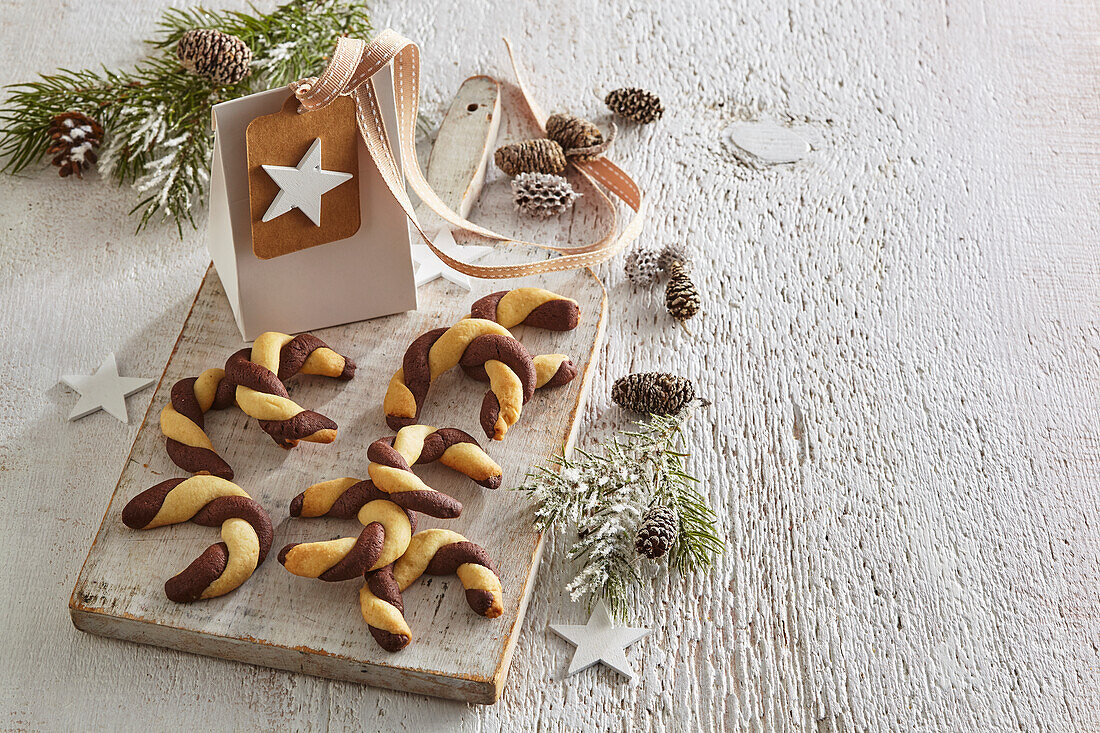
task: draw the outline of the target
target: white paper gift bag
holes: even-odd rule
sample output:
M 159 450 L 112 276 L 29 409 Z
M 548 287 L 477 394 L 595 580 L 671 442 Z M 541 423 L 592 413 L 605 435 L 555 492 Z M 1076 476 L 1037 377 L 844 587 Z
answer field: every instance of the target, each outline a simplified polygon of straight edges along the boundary
M 327 117 L 314 111 L 299 115 L 292 91 L 285 87 L 218 104 L 213 109 L 215 144 L 212 163 L 208 247 L 242 335 L 248 341 L 266 331 L 297 333 L 417 308 L 407 217 L 379 172 L 355 126 L 354 107 L 350 100 Z M 392 71 L 387 64 L 372 77 L 388 139 L 392 155 L 400 159 Z

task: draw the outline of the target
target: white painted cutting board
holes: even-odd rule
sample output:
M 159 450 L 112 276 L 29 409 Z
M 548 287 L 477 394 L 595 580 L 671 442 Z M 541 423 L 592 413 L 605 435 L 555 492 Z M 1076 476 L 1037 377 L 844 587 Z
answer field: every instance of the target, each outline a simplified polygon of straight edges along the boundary
M 91 633 L 315 675 L 479 703 L 494 703 L 500 696 L 541 555 L 542 539 L 532 528 L 532 509 L 522 494 L 510 491 L 533 465 L 572 444 L 602 334 L 607 301 L 601 284 L 589 270 L 501 282 L 475 280 L 472 294 L 440 279 L 419 289 L 419 311 L 318 331 L 317 335 L 359 365 L 355 378 L 347 383 L 313 377 L 296 378 L 287 385 L 292 399 L 334 419 L 340 427 L 338 440 L 329 446 L 304 443 L 290 452 L 280 448 L 237 408 L 206 414 L 207 430 L 217 449 L 235 470 L 236 482 L 266 507 L 275 527 L 275 542 L 265 564 L 241 588 L 224 597 L 187 605 L 169 602 L 162 583 L 217 539 L 217 530 L 190 524 L 133 532 L 121 523 L 121 508 L 136 494 L 163 479 L 187 475 L 168 460 L 157 420 L 174 382 L 222 363 L 242 345 L 218 276 L 209 269 L 157 389 L 69 603 L 74 625 Z M 420 527 L 446 526 L 485 546 L 496 564 L 504 590 L 504 616 L 490 621 L 470 612 L 457 577 L 425 578 L 405 592 L 405 614 L 415 637 L 410 647 L 393 655 L 374 644 L 357 606 L 360 582 L 326 583 L 292 576 L 274 558 L 284 544 L 358 534 L 357 521 L 289 518 L 288 502 L 311 483 L 341 476 L 366 477 L 366 446 L 388 434 L 381 406 L 387 383 L 409 343 L 423 332 L 462 319 L 475 299 L 495 290 L 534 284 L 569 296 L 581 303 L 582 324 L 570 333 L 554 333 L 519 327 L 513 331 L 533 353 L 569 353 L 581 374 L 566 387 L 536 394 L 503 442 L 480 441 L 504 470 L 503 489 L 491 493 L 437 464 L 416 469 L 428 484 L 461 500 L 465 511 L 456 521 L 422 517 Z M 422 414 L 425 423 L 460 428 L 480 438 L 478 411 L 485 387 L 453 370 L 434 385 Z M 494 85 L 472 79 L 458 96 L 445 125 L 468 137 L 476 152 L 488 151 L 494 143 L 487 131 L 499 112 Z M 458 207 L 477 194 L 484 169 L 459 155 L 449 143 L 447 156 L 434 156 L 428 174 L 440 195 Z M 547 257 L 547 252 L 507 248 L 484 258 L 483 264 Z

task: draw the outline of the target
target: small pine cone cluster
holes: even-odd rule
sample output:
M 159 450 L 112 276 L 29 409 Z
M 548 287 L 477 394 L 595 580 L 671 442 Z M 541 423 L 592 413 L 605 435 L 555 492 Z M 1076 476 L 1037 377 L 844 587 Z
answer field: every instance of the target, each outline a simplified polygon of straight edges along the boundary
M 638 123 L 646 124 L 660 119 L 664 111 L 659 98 L 654 94 L 638 88 L 621 88 L 608 93 L 605 99 L 605 103 L 615 114 Z
M 693 384 L 689 378 L 661 372 L 631 374 L 620 378 L 614 383 L 611 394 L 612 400 L 621 407 L 641 413 L 663 415 L 669 415 L 677 413 L 695 399 L 696 393 Z
M 59 167 L 59 176 L 66 177 L 73 174 L 78 178 L 82 178 L 82 172 L 98 161 L 97 151 L 102 141 L 104 130 L 96 121 L 83 113 L 73 111 L 60 114 L 52 118 L 48 131 L 50 143 L 46 154 L 53 155 L 52 164 Z
M 614 139 L 616 130 L 613 124 L 610 133 L 606 140 L 600 129 L 590 121 L 566 113 L 556 113 L 548 118 L 546 128 L 548 137 L 559 144 L 568 160 L 582 162 L 594 160 L 604 154 Z
M 668 283 L 666 284 L 665 299 L 666 308 L 671 316 L 682 323 L 696 315 L 701 307 L 700 295 L 687 269 L 682 263 L 676 261 L 671 263 Z
M 658 505 L 651 508 L 644 514 L 640 525 L 635 536 L 635 549 L 638 554 L 650 559 L 657 559 L 667 554 L 672 547 L 679 533 L 679 520 L 677 514 L 671 507 Z
M 668 245 L 658 254 L 655 250 L 641 249 L 636 249 L 627 256 L 624 269 L 629 280 L 633 283 L 639 285 L 652 285 L 658 281 L 662 273 L 669 273 L 673 263 L 678 262 L 686 269 L 690 269 L 691 260 L 684 249 L 676 245 Z
M 566 151 L 578 148 L 586 148 L 601 144 L 603 140 L 603 134 L 594 123 L 575 116 L 563 113 L 555 113 L 548 118 L 546 124 L 546 131 L 549 138 L 557 142 Z
M 567 180 L 561 176 L 532 172 L 518 174 L 511 182 L 515 206 L 519 210 L 529 215 L 541 218 L 549 218 L 563 213 L 572 206 L 578 195 Z
M 556 175 L 561 173 L 567 168 L 567 160 L 563 149 L 557 142 L 543 137 L 503 146 L 497 149 L 494 155 L 495 164 L 507 175 L 513 177 L 523 173 L 532 172 Z
M 532 172 L 556 175 L 563 172 L 570 161 L 580 162 L 593 160 L 605 152 L 614 138 L 615 130 L 613 125 L 611 133 L 606 139 L 595 124 L 569 114 L 559 113 L 549 117 L 546 124 L 548 138 L 538 138 L 502 146 L 495 151 L 494 162 L 506 175 L 514 177 L 522 173 Z
M 238 83 L 248 76 L 251 70 L 252 52 L 246 43 L 238 37 L 213 29 L 193 29 L 183 34 L 177 45 L 177 55 L 183 67 L 189 71 L 219 85 L 229 85 Z

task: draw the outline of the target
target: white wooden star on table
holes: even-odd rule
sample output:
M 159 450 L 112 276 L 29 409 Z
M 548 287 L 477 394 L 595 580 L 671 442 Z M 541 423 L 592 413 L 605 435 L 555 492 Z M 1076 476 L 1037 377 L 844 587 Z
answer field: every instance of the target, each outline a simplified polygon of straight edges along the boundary
M 121 377 L 118 373 L 117 363 L 114 354 L 110 353 L 93 375 L 63 375 L 60 381 L 80 393 L 81 397 L 67 418 L 71 421 L 78 419 L 102 409 L 124 423 L 128 424 L 128 416 L 126 408 L 125 398 L 152 385 L 157 380 L 143 378 Z
M 469 277 L 451 268 L 436 256 L 427 245 L 421 242 L 412 244 L 411 251 L 413 261 L 416 266 L 415 283 L 417 288 L 440 277 L 464 288 L 468 291 L 472 290 L 472 283 Z M 465 262 L 472 262 L 482 258 L 491 252 L 493 248 L 473 245 L 460 246 L 456 243 L 450 230 L 444 227 L 433 236 L 435 246 L 449 256 Z
M 296 167 L 269 165 L 261 166 L 281 189 L 263 216 L 262 221 L 267 222 L 296 208 L 300 209 L 316 226 L 320 226 L 321 216 L 321 201 L 323 195 L 353 177 L 351 173 L 324 170 L 321 166 L 321 141 L 319 137 L 313 143 Z
M 573 625 L 551 624 L 549 628 L 556 634 L 576 646 L 576 650 L 568 668 L 567 675 L 571 675 L 601 662 L 633 681 L 636 675 L 625 654 L 626 647 L 650 634 L 651 629 L 624 627 L 614 627 L 606 602 L 601 600 L 597 603 L 587 625 Z

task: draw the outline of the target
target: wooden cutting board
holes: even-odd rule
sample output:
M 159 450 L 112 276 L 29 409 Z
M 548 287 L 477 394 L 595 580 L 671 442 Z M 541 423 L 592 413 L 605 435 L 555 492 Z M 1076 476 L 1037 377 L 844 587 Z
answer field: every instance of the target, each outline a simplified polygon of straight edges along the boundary
M 242 345 L 219 279 L 211 267 L 205 277 L 158 386 L 69 602 L 75 627 L 96 634 L 298 672 L 477 703 L 493 703 L 500 697 L 541 556 L 542 540 L 532 527 L 532 508 L 524 495 L 513 491 L 531 467 L 572 444 L 602 336 L 607 301 L 601 284 L 589 270 L 501 282 L 475 280 L 471 294 L 440 278 L 420 289 L 418 311 L 318 331 L 316 335 L 358 363 L 356 377 L 347 383 L 315 377 L 296 377 L 287 386 L 293 400 L 332 418 L 340 425 L 338 441 L 329 445 L 302 444 L 289 452 L 280 448 L 237 408 L 206 414 L 207 430 L 216 448 L 235 470 L 236 482 L 269 510 L 275 529 L 275 541 L 267 561 L 242 587 L 224 597 L 183 606 L 165 598 L 162 583 L 219 538 L 217 530 L 189 524 L 133 532 L 121 523 L 121 508 L 137 493 L 165 479 L 187 475 L 168 460 L 157 420 L 175 381 L 221 364 Z M 343 476 L 366 477 L 366 447 L 377 438 L 393 434 L 385 425 L 381 406 L 386 387 L 408 344 L 423 332 L 463 318 L 473 300 L 495 290 L 533 284 L 573 297 L 581 304 L 582 325 L 570 333 L 555 333 L 520 327 L 513 331 L 532 353 L 569 353 L 581 372 L 576 381 L 556 390 L 537 393 L 503 442 L 483 441 L 477 415 L 485 387 L 453 369 L 434 385 L 423 412 L 424 423 L 457 427 L 475 436 L 504 469 L 503 489 L 491 492 L 436 464 L 416 469 L 430 486 L 457 497 L 464 505 L 462 516 L 451 521 L 422 517 L 420 527 L 448 527 L 485 546 L 498 567 L 504 591 L 504 616 L 488 621 L 469 610 L 457 577 L 425 577 L 405 592 L 405 614 L 415 637 L 409 647 L 394 655 L 381 650 L 371 637 L 357 607 L 360 582 L 328 583 L 291 576 L 275 559 L 278 549 L 290 542 L 317 541 L 359 533 L 356 521 L 289 518 L 288 502 L 311 483 Z M 444 122 L 428 174 L 438 193 L 457 209 L 477 196 L 484 173 L 484 154 L 493 146 L 500 105 L 496 82 L 475 77 L 464 85 Z M 481 261 L 487 264 L 550 256 L 545 251 L 503 248 Z M 463 157 L 458 135 L 479 154 Z

